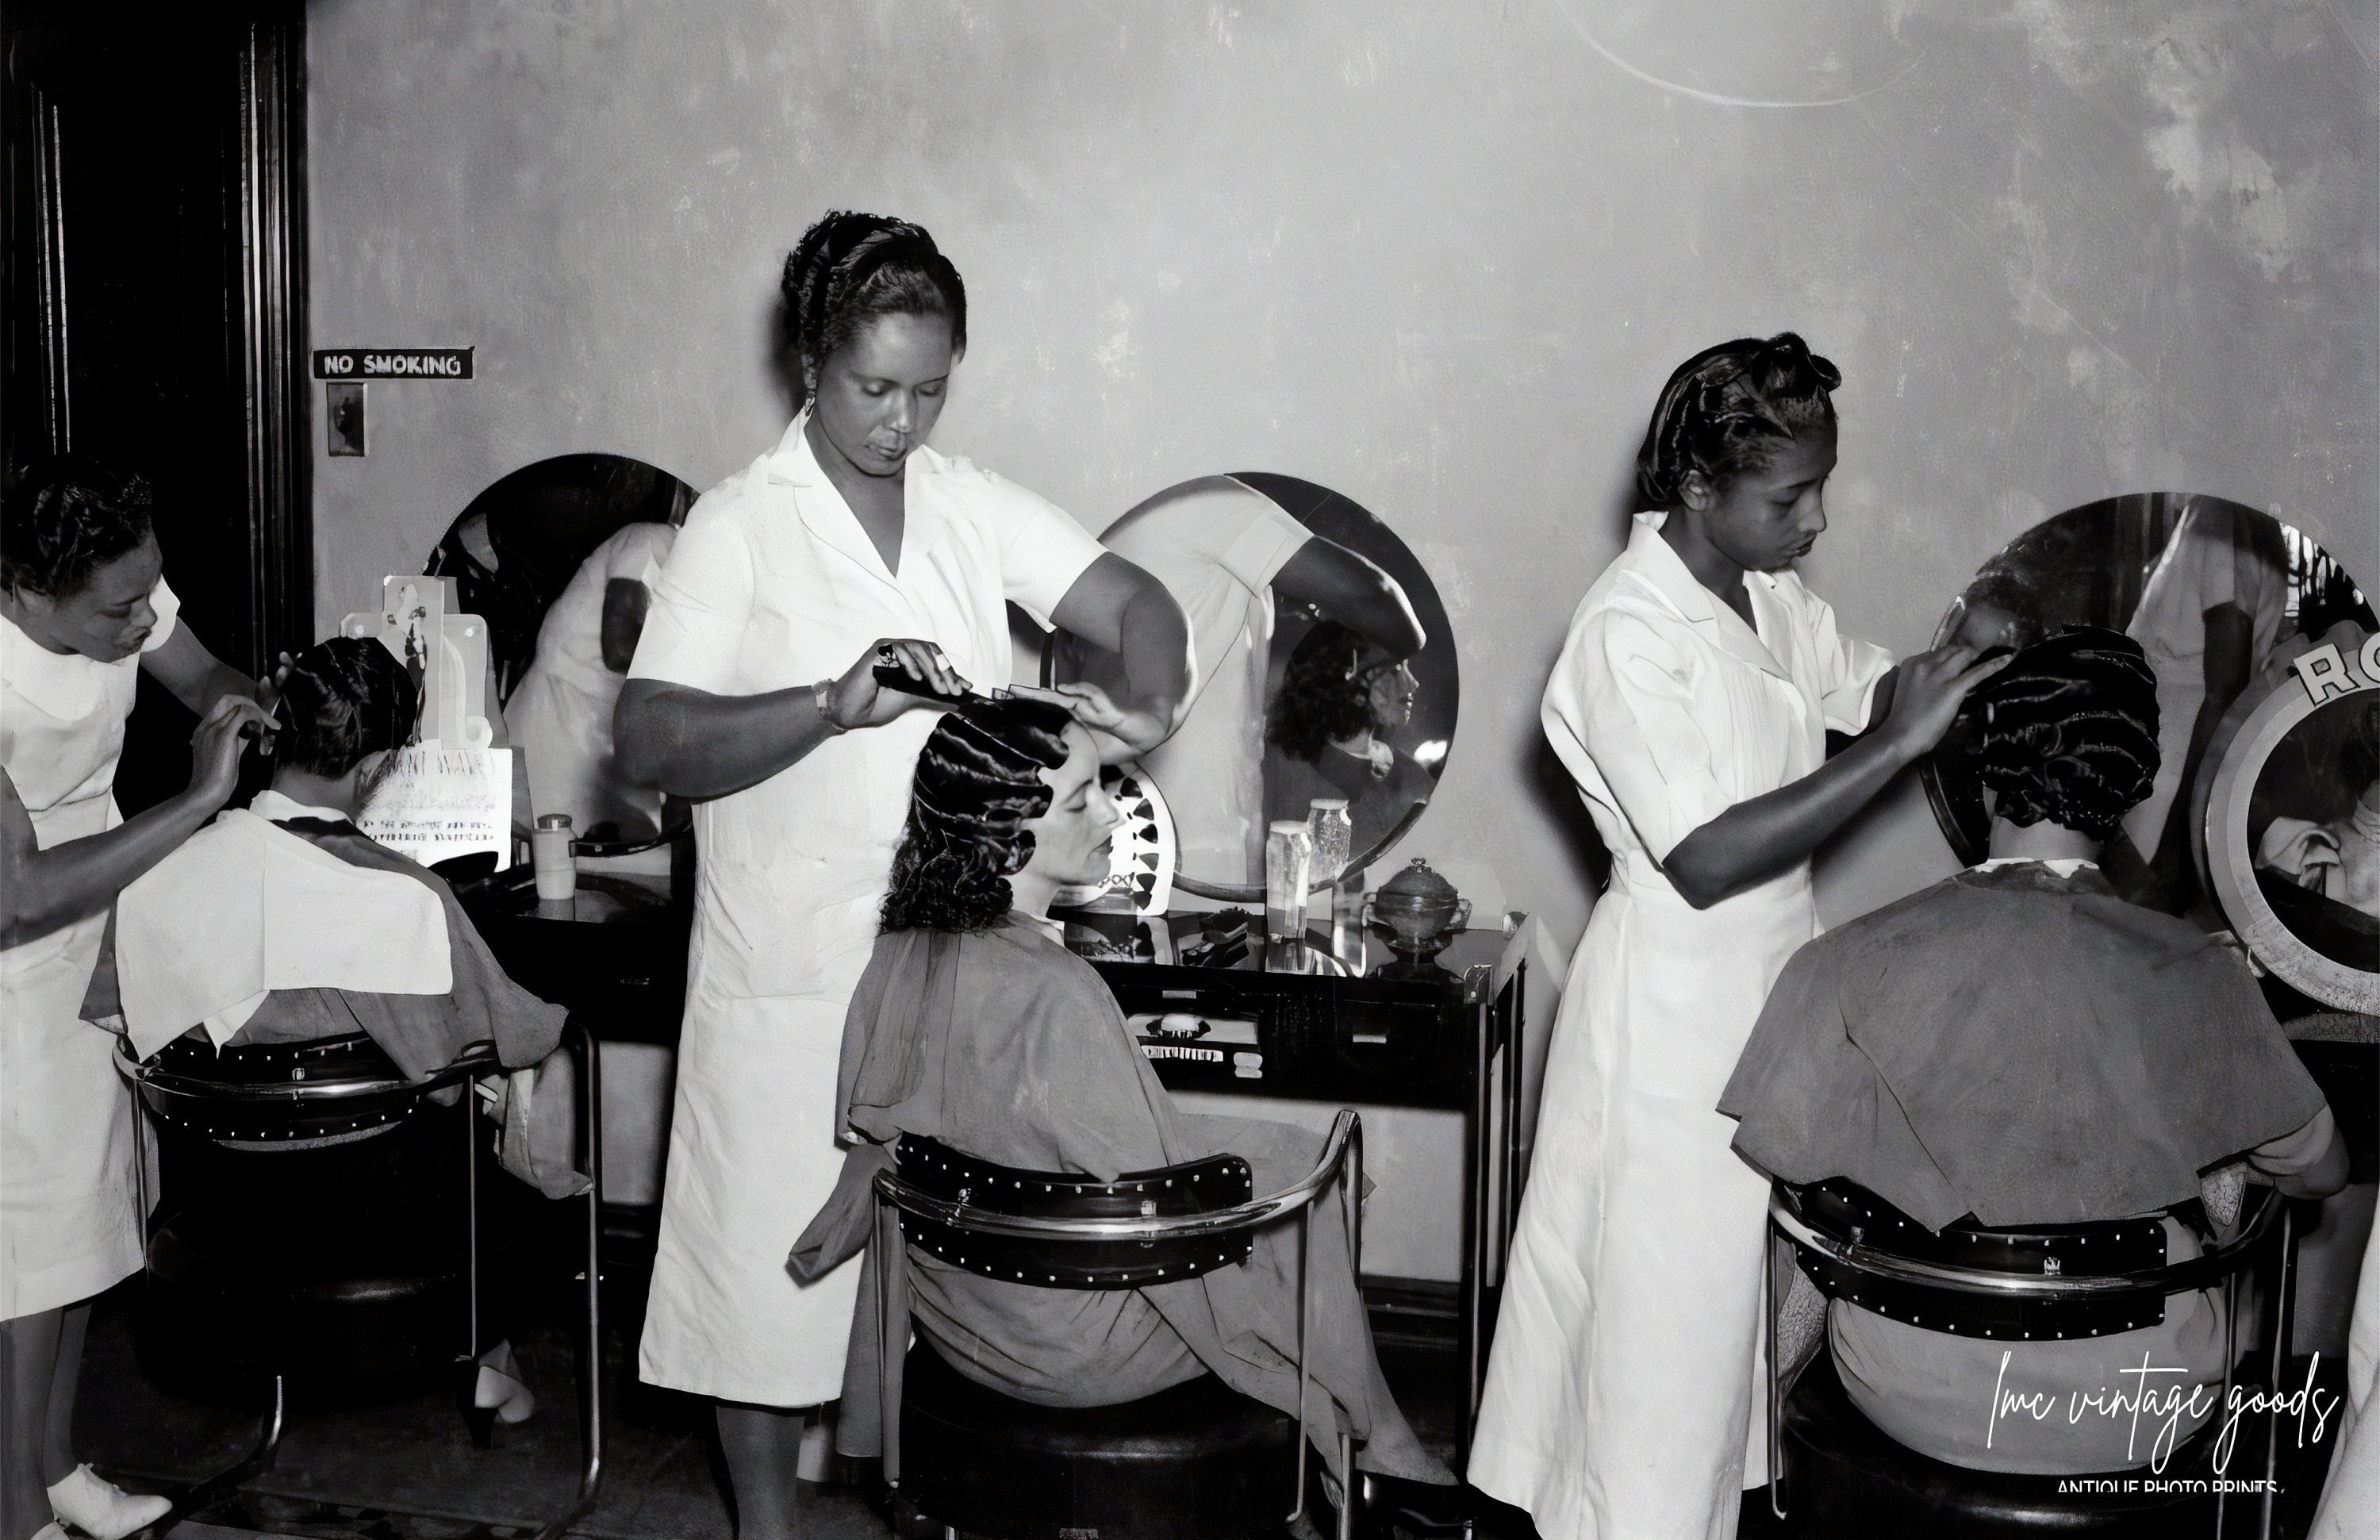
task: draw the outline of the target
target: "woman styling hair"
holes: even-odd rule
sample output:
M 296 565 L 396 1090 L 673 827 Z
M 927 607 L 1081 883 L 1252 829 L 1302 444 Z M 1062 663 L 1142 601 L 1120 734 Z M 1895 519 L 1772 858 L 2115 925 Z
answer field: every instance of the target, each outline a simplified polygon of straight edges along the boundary
M 8 491 L 0 519 L 0 1540 L 59 1534 L 53 1516 L 101 1540 L 116 1540 L 152 1522 L 171 1506 L 162 1498 L 128 1496 L 71 1458 L 72 1416 L 90 1299 L 142 1266 L 131 1110 L 111 1061 L 115 1040 L 79 1018 L 112 901 L 225 806 L 236 787 L 244 732 L 263 724 L 270 688 L 226 667 L 176 619 L 179 602 L 164 581 L 147 484 L 80 459 L 60 458 L 31 471 Z M 126 820 L 117 813 L 112 790 L 140 673 L 147 672 L 200 716 L 188 789 Z
M 1894 667 L 1882 649 L 1840 637 L 1831 610 L 1791 570 L 1827 527 L 1823 490 L 1837 459 L 1836 368 L 1791 333 L 1706 348 L 1676 369 L 1658 396 L 1637 461 L 1643 505 L 1626 547 L 1583 600 L 1543 701 L 1542 722 L 1613 855 L 1612 878 L 1575 955 L 1549 1052 L 1533 1176 L 1524 1200 L 1470 1469 L 1472 1483 L 1531 1511 L 1545 1540 L 1701 1538 L 1730 1527 L 1742 1488 L 1764 1477 L 1746 1466 L 1767 1185 L 1734 1155 L 1716 1101 L 1778 971 L 1817 931 L 1810 855 L 1947 730 L 1967 689 L 1995 666 L 1955 646 Z M 1828 761 L 1828 728 L 1865 736 Z
M 1310 1169 L 1319 1151 L 1314 1134 L 1274 1123 L 1184 1116 L 1158 1080 L 1104 982 L 1063 945 L 1046 912 L 1060 888 L 1102 877 L 1121 814 L 1103 789 L 1092 734 L 1064 712 L 1029 702 L 984 702 L 942 716 L 923 746 L 874 952 L 851 1003 L 842 1044 L 840 1123 L 855 1140 L 850 1160 L 868 1168 L 903 1134 L 934 1138 L 979 1158 L 1021 1169 L 1089 1173 L 1106 1180 L 1227 1151 L 1250 1160 L 1257 1193 L 1284 1188 Z M 1286 1220 L 1257 1233 L 1253 1261 L 1172 1284 L 1087 1293 L 1014 1286 L 915 1255 L 909 1274 L 919 1330 L 957 1373 L 1022 1401 L 1056 1407 L 1128 1403 L 1211 1371 L 1235 1390 L 1293 1413 L 1298 1409 L 1295 1226 Z M 1387 1476 L 1444 1485 L 1449 1474 L 1421 1449 L 1379 1376 L 1340 1219 L 1314 1216 L 1315 1316 L 1306 1340 L 1317 1391 L 1307 1407 L 1309 1437 L 1331 1459 L 1342 1415 L 1364 1443 L 1358 1464 Z M 868 1182 L 845 1179 L 797 1243 L 791 1264 L 796 1277 L 818 1278 L 860 1246 L 868 1227 Z M 874 1456 L 877 1427 L 846 1420 L 838 1436 L 844 1453 Z M 854 1395 L 873 1392 L 872 1338 L 844 1369 Z
M 784 316 L 806 405 L 775 447 L 698 501 L 662 569 L 615 714 L 615 755 L 624 778 L 693 802 L 698 869 L 691 966 L 657 1257 L 638 1367 L 647 1381 L 713 1398 L 743 1540 L 781 1540 L 796 1533 L 795 1473 L 805 1408 L 837 1395 L 857 1278 L 851 1268 L 802 1289 L 784 1274 L 783 1241 L 828 1194 L 841 1163 L 832 1091 L 824 1074 L 866 959 L 905 808 L 886 788 L 905 785 L 935 719 L 926 697 L 879 683 L 878 666 L 945 695 L 1013 677 L 1006 602 L 1122 658 L 1120 698 L 1075 685 L 1073 711 L 1118 758 L 1161 741 L 1188 689 L 1188 635 L 1179 608 L 1161 587 L 1040 497 L 927 446 L 968 338 L 965 292 L 954 266 L 919 225 L 878 215 L 834 212 L 806 231 L 783 267 Z

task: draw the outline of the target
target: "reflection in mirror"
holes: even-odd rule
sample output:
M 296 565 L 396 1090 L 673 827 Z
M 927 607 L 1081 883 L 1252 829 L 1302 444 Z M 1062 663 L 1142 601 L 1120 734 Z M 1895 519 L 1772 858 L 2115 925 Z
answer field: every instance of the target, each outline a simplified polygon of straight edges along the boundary
M 2313 952 L 2362 971 L 2380 973 L 2380 692 L 2364 690 L 2329 701 L 2285 733 L 2256 774 L 2248 809 L 2247 847 L 2252 855 L 2256 886 L 2281 923 Z
M 1131 509 L 1101 536 L 1102 543 L 1162 580 L 1190 619 L 1197 668 L 1194 697 L 1173 737 L 1140 760 L 1173 814 L 1182 888 L 1206 896 L 1248 902 L 1260 897 L 1266 826 L 1271 819 L 1306 819 L 1314 798 L 1345 799 L 1354 826 L 1349 869 L 1366 867 L 1411 824 L 1433 792 L 1453 734 L 1459 694 L 1453 642 L 1436 588 L 1405 544 L 1377 517 L 1344 496 L 1298 479 L 1259 471 L 1182 482 Z M 1111 684 L 1107 655 L 1061 640 L 1048 654 L 1050 678 Z
M 598 840 L 646 841 L 662 832 L 665 813 L 659 794 L 625 784 L 613 770 L 612 712 L 643 624 L 652 583 L 695 497 L 691 488 L 653 466 L 620 456 L 587 454 L 541 460 L 503 478 L 473 499 L 432 552 L 425 571 L 456 579 L 462 609 L 488 621 L 497 699 L 514 746 L 520 750 L 535 814 L 565 813 L 579 835 Z
M 1987 562 L 1946 614 L 1935 641 L 2020 648 L 2070 624 L 2095 624 L 2121 630 L 2140 641 L 2158 678 L 2160 769 L 2150 795 L 2135 807 L 2102 856 L 2107 879 L 2131 901 L 2222 927 L 2208 892 L 2204 827 L 2208 786 L 2228 739 L 2294 657 L 2341 623 L 2371 625 L 2371 609 L 2348 575 L 2311 540 L 2265 513 L 2215 497 L 2148 492 L 2107 500 L 2059 514 L 2024 532 Z M 1983 860 L 1989 821 L 1973 760 L 1974 723 L 1964 720 L 1928 760 L 1922 773 L 1938 821 L 1962 862 Z

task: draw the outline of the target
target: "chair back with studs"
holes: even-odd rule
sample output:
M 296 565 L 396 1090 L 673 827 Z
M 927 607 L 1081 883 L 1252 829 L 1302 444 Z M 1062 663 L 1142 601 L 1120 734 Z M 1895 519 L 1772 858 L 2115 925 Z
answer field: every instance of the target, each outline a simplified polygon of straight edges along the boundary
M 1192 1278 L 1247 1260 L 1253 1245 L 1247 1231 L 1144 1240 L 1060 1239 L 1001 1234 L 968 1225 L 968 1211 L 1021 1219 L 1063 1220 L 1180 1218 L 1231 1208 L 1252 1200 L 1252 1171 L 1245 1158 L 1225 1154 L 1104 1182 L 1076 1173 L 1040 1172 L 1003 1167 L 965 1154 L 929 1138 L 903 1134 L 892 1149 L 898 1182 L 912 1192 L 959 1209 L 949 1221 L 901 1206 L 901 1233 L 913 1250 L 986 1278 L 1077 1291 L 1127 1289 Z
M 211 1139 L 257 1145 L 318 1141 L 372 1131 L 405 1120 L 428 1092 L 499 1069 L 492 1045 L 475 1045 L 454 1062 L 423 1080 L 409 1080 L 370 1037 L 359 1032 L 301 1043 L 241 1045 L 221 1049 L 189 1036 L 174 1039 L 148 1061 L 126 1068 L 144 1104 L 164 1123 Z

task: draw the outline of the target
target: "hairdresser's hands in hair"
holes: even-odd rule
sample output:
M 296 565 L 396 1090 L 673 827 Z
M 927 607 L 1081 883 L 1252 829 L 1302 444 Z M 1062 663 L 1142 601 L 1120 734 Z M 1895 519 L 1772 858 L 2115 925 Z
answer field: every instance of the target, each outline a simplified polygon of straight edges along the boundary
M 926 697 L 886 689 L 875 679 L 874 669 L 887 661 L 928 689 L 948 695 L 964 694 L 972 687 L 950 664 L 939 647 L 929 641 L 909 638 L 881 638 L 870 645 L 835 684 L 832 692 L 832 714 L 836 725 L 848 729 L 880 725 L 909 709 L 930 703 Z
M 1172 720 L 1148 709 L 1128 709 L 1118 705 L 1101 686 L 1086 681 L 1057 685 L 1052 693 L 1066 697 L 1066 705 L 1077 721 L 1097 734 L 1107 734 L 1125 751 L 1120 754 L 1101 753 L 1103 762 L 1134 757 L 1158 746 L 1169 736 L 1184 711 L 1179 705 L 1169 713 Z
M 1985 658 L 1974 648 L 1954 643 L 1906 659 L 1894 672 L 1888 712 L 1880 726 L 1903 753 L 1913 758 L 1932 750 L 1949 731 L 1969 692 L 2008 664 L 2010 653 Z
M 248 697 L 227 695 L 218 698 L 191 735 L 192 770 L 186 794 L 211 812 L 225 806 L 236 791 L 245 737 L 270 732 L 273 723 L 262 707 Z

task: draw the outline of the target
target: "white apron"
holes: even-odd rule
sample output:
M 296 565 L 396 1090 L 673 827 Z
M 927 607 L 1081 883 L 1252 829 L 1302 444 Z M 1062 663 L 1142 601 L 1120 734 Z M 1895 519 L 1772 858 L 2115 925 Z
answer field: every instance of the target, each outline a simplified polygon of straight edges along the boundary
M 113 1066 L 115 1036 L 79 1017 L 107 919 L 103 908 L 59 930 L 0 952 L 0 1318 L 12 1319 L 75 1304 L 110 1287 L 143 1265 L 129 1092 Z M 111 663 L 49 652 L 0 615 L 0 762 L 30 816 L 40 849 L 100 833 L 121 823 L 111 787 L 138 686 L 139 653 Z M 142 650 L 162 646 L 173 631 L 179 604 L 161 579 L 150 600 L 160 616 Z
M 748 790 L 696 806 L 697 900 L 656 1263 L 640 1351 L 640 1376 L 651 1383 L 735 1401 L 783 1407 L 822 1402 L 838 1396 L 858 1274 L 850 1264 L 806 1287 L 784 1271 L 792 1243 L 830 1195 L 841 1167 L 835 1087 L 844 1012 L 870 952 L 918 755 L 936 716 L 922 709 L 826 741 L 801 761 Z M 885 564 L 810 452 L 798 418 L 776 449 L 699 499 L 662 570 L 630 674 L 730 696 L 774 692 L 840 675 L 880 637 L 935 641 L 963 675 L 981 687 L 1009 683 L 1012 653 L 1005 604 L 1012 600 L 1043 622 L 1101 549 L 1079 526 L 1036 494 L 921 447 L 905 467 L 905 529 L 897 576 Z
M 1754 1415 L 1766 1181 L 1730 1151 L 1735 1124 L 1715 1107 L 1774 980 L 1792 952 L 1819 931 L 1807 864 L 1698 913 L 1671 889 L 1657 860 L 1725 808 L 1802 778 L 1823 763 L 1825 728 L 1858 731 L 1889 655 L 1836 636 L 1831 611 L 1789 573 L 1747 576 L 1758 633 L 1703 588 L 1658 533 L 1660 515 L 1640 515 L 1630 544 L 1583 600 L 1544 698 L 1542 721 L 1614 856 L 1611 878 L 1573 960 L 1549 1050 L 1536 1147 L 1503 1296 L 1467 1479 L 1492 1496 L 1529 1510 L 1544 1540 L 1700 1540 L 1734 1534 L 1742 1488 L 1765 1480 L 1763 1424 Z

